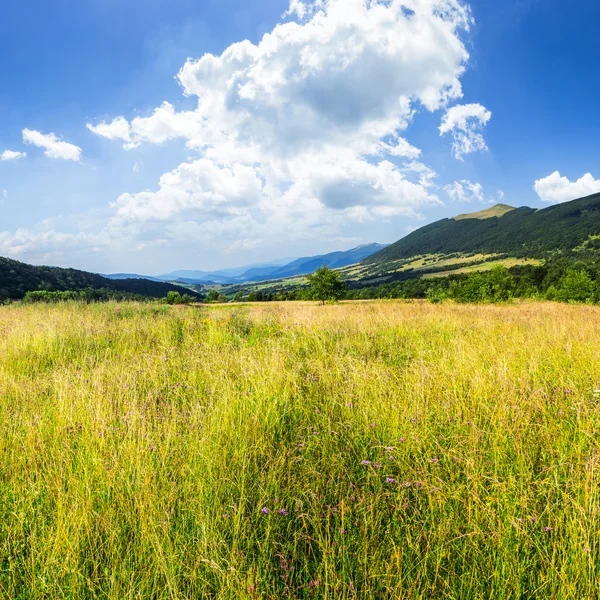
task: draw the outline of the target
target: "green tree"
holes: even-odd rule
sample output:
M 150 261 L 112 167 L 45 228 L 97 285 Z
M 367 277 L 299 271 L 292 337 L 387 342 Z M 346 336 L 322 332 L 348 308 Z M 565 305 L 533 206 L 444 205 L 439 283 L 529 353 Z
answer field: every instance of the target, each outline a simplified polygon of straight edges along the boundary
M 558 292 L 558 299 L 564 302 L 585 302 L 590 303 L 596 301 L 598 293 L 597 285 L 592 279 L 586 270 L 581 271 L 573 269 L 569 269 L 561 281 L 561 286 Z
M 343 297 L 346 290 L 346 284 L 341 278 L 340 273 L 332 270 L 325 265 L 307 277 L 311 298 L 321 301 L 324 305 L 326 301 L 338 301 Z

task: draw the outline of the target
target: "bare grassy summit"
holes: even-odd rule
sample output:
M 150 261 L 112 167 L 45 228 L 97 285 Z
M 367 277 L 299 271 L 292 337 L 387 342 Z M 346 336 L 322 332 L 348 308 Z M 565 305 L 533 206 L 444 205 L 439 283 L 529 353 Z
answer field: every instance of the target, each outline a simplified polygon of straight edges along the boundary
M 499 218 L 516 209 L 514 207 L 504 204 L 497 204 L 485 210 L 472 213 L 458 215 L 453 219 L 455 220 L 476 219 L 481 220 L 495 217 Z

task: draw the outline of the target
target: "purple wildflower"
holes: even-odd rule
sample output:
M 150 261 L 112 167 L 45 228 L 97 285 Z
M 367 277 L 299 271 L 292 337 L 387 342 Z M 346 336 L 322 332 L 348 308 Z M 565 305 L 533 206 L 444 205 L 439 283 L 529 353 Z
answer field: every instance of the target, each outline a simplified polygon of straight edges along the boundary
M 396 482 L 396 480 L 390 477 L 387 477 L 386 480 L 387 483 L 391 484 L 395 484 Z
M 433 458 L 428 462 L 433 463 L 435 463 L 439 462 L 439 458 Z
M 262 513 L 266 515 L 268 515 L 270 511 L 269 510 L 267 507 L 263 507 L 261 510 Z
M 363 460 L 362 462 L 361 460 L 361 464 L 365 466 L 369 466 L 371 463 L 371 462 L 367 460 Z
M 283 508 L 279 510 L 279 514 L 280 514 L 287 517 L 288 515 L 288 513 L 286 509 Z

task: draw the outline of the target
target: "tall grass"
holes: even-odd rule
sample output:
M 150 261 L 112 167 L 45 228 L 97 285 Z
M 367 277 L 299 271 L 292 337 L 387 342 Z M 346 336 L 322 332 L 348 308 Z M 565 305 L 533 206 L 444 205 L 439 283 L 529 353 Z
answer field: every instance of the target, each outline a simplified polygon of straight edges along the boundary
M 596 599 L 600 572 L 600 353 L 600 308 L 530 303 L 501 307 L 381 302 L 322 307 L 298 303 L 219 308 L 176 308 L 129 304 L 3 307 L 0 319 L 0 596 L 12 599 L 62 598 L 149 599 L 357 598 L 456 599 Z

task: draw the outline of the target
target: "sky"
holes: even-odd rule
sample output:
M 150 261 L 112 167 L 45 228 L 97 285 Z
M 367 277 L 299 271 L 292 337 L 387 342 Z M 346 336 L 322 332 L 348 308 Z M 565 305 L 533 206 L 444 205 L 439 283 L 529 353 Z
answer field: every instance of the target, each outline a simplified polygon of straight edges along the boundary
M 152 275 L 180 269 L 209 270 L 347 249 L 370 242 L 390 243 L 433 221 L 501 203 L 542 208 L 600 191 L 600 67 L 596 45 L 600 8 L 598 0 L 502 0 L 151 0 L 5 0 L 0 21 L 0 255 L 26 262 L 71 267 L 103 273 L 128 272 Z

